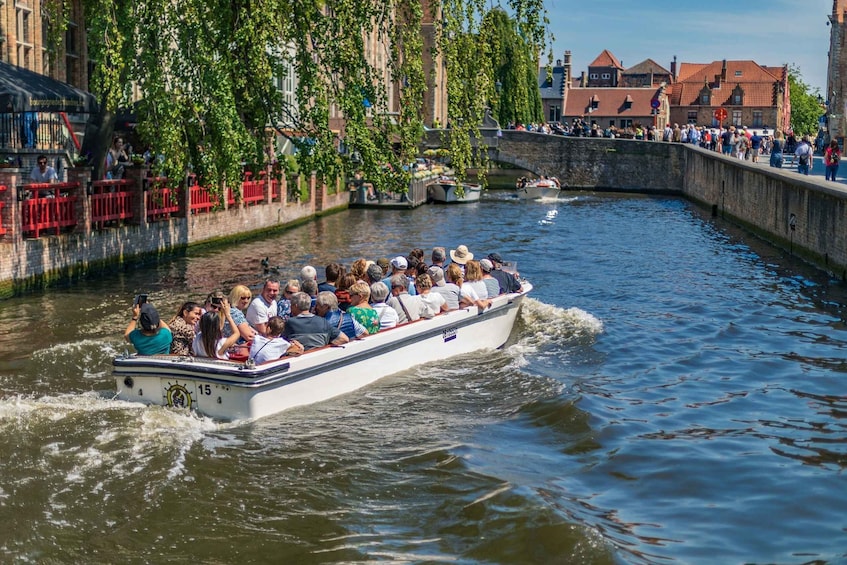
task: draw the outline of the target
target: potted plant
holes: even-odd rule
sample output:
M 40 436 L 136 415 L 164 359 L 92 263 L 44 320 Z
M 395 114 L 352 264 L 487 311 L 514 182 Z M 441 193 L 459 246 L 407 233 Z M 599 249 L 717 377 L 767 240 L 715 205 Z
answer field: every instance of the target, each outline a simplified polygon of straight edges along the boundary
M 73 159 L 73 166 L 78 167 L 85 167 L 89 166 L 89 160 L 87 156 L 79 155 Z

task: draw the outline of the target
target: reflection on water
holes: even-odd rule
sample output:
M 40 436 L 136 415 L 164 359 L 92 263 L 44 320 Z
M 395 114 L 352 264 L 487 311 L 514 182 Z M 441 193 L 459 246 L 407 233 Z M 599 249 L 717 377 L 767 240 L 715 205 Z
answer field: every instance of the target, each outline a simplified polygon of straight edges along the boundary
M 3 561 L 66 562 L 243 562 L 327 562 L 598 563 L 833 562 L 845 557 L 843 468 L 847 451 L 847 402 L 843 392 L 845 288 L 783 253 L 715 221 L 677 199 L 573 194 L 551 202 L 519 202 L 492 190 L 481 203 L 403 211 L 359 210 L 343 212 L 262 240 L 191 252 L 184 257 L 0 303 L 0 522 L 0 555 Z M 145 291 L 167 319 L 183 301 L 240 283 L 260 286 L 265 256 L 283 279 L 295 276 L 302 265 L 390 256 L 436 245 L 466 244 L 478 256 L 497 250 L 536 285 L 506 346 L 404 371 L 355 393 L 250 423 L 219 423 L 187 413 L 115 401 L 110 358 L 128 347 L 121 341 L 133 295 Z

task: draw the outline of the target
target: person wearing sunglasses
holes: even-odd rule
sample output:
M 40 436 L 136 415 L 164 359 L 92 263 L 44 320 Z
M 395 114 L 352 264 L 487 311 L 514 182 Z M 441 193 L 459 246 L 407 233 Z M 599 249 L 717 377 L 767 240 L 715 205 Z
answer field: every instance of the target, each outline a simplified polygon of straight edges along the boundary
M 48 183 L 54 183 L 58 182 L 58 177 L 56 171 L 52 166 L 48 165 L 48 159 L 46 155 L 43 154 L 38 156 L 36 167 L 31 170 L 30 177 L 30 181 L 37 184 Z M 51 197 L 55 196 L 53 192 L 42 191 L 42 197 Z

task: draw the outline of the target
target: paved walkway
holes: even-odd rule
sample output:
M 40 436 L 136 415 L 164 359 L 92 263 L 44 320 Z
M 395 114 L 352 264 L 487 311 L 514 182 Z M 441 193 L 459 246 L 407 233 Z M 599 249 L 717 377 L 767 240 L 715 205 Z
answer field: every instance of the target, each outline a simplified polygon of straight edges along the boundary
M 823 156 L 815 154 L 812 169 L 810 170 L 809 177 L 817 177 L 817 180 L 825 180 L 825 166 L 823 160 Z M 836 182 L 843 185 L 847 185 L 847 165 L 841 164 L 836 177 Z M 795 158 L 793 166 L 790 154 L 788 155 L 781 170 L 790 171 L 797 174 L 797 162 L 800 158 Z M 763 155 L 759 157 L 759 162 L 754 164 L 769 168 L 770 155 Z M 752 163 L 750 160 L 746 162 Z

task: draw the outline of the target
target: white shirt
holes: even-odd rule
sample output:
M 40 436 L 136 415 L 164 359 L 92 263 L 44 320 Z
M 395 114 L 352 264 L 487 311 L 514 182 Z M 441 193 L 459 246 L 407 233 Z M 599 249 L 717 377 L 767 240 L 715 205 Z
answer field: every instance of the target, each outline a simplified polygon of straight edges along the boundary
M 205 350 L 202 339 L 202 333 L 197 333 L 193 342 L 193 346 L 192 347 L 196 357 L 217 357 L 217 355 L 209 355 Z M 227 338 L 222 336 L 217 342 L 215 346 L 217 352 L 223 345 Z M 224 352 L 220 358 L 229 359 L 228 352 Z
M 57 174 L 54 168 L 48 165 L 45 169 L 43 173 L 37 165 L 31 172 L 30 176 L 30 180 L 34 183 L 47 183 L 58 180 Z
M 474 289 L 474 288 L 467 283 L 463 283 L 460 289 L 460 298 L 466 298 L 472 302 L 475 302 L 481 299 Z
M 380 329 L 386 329 L 396 327 L 399 321 L 399 316 L 395 309 L 383 302 L 384 303 L 376 303 L 371 305 L 379 315 Z
M 464 281 L 463 287 L 468 286 L 474 289 L 479 298 L 484 299 L 488 298 L 488 291 L 485 283 L 481 280 L 477 281 Z
M 424 294 L 419 295 L 421 299 L 427 306 L 432 314 L 435 315 L 441 312 L 441 306 L 447 302 L 443 295 L 431 291 Z
M 266 303 L 261 293 L 253 299 L 246 312 L 245 316 L 250 325 L 255 327 L 259 324 L 266 324 L 270 317 L 277 315 L 277 303 L 274 299 L 270 304 Z
M 291 345 L 286 339 L 280 336 L 269 339 L 257 333 L 254 337 L 250 352 L 250 357 L 258 364 L 277 359 L 283 356 Z

